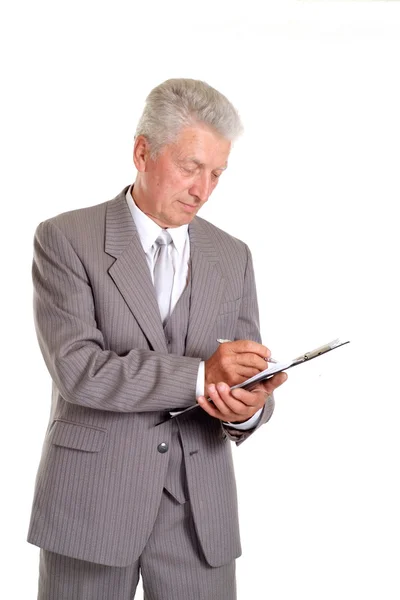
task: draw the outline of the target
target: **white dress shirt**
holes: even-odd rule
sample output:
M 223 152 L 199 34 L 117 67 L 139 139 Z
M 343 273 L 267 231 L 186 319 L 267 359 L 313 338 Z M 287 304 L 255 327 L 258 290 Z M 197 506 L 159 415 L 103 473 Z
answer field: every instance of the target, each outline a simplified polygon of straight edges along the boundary
M 188 231 L 188 224 L 177 227 L 167 228 L 173 243 L 169 245 L 169 249 L 174 271 L 174 275 L 171 299 L 171 312 L 172 312 L 187 284 L 188 272 L 190 256 L 190 241 Z M 131 185 L 126 194 L 126 200 L 134 221 L 146 257 L 153 283 L 154 283 L 154 265 L 157 248 L 156 240 L 160 233 L 162 228 L 144 213 L 139 208 L 134 201 L 131 192 L 133 186 Z M 201 361 L 199 367 L 196 386 L 196 397 L 204 395 L 205 375 L 205 362 Z M 245 430 L 250 429 L 256 426 L 260 418 L 261 408 L 255 415 L 243 423 L 226 424 L 239 430 Z

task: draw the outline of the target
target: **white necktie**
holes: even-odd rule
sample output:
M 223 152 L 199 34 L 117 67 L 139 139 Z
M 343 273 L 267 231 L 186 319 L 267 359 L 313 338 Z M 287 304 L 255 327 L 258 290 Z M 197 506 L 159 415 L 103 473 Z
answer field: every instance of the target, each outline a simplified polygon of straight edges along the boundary
M 170 313 L 170 309 L 174 272 L 172 261 L 169 252 L 169 245 L 173 242 L 169 232 L 163 229 L 156 241 L 159 251 L 154 266 L 154 285 L 163 325 Z

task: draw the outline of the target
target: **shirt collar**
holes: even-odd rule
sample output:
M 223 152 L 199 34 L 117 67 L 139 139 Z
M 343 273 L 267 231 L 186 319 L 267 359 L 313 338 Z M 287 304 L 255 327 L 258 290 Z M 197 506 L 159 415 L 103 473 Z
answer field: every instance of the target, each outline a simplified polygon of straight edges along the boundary
M 139 208 L 134 201 L 131 192 L 133 187 L 133 183 L 126 192 L 126 200 L 138 232 L 141 243 L 145 253 L 148 253 L 155 242 L 160 233 L 162 228 L 158 225 Z M 177 227 L 168 229 L 175 247 L 179 255 L 182 255 L 185 244 L 188 238 L 188 224 Z

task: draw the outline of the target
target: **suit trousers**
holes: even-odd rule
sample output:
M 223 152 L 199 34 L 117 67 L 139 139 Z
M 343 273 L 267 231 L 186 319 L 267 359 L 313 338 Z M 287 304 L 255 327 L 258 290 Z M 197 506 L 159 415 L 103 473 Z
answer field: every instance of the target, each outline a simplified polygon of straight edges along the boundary
M 190 501 L 180 504 L 164 489 L 158 514 L 152 532 L 140 557 L 134 564 L 127 567 L 114 567 L 97 564 L 67 557 L 41 549 L 40 559 L 38 600 L 133 600 L 140 574 L 142 578 L 145 600 L 236 600 L 235 561 L 223 566 L 214 568 L 209 566 L 205 560 L 198 540 L 191 512 Z

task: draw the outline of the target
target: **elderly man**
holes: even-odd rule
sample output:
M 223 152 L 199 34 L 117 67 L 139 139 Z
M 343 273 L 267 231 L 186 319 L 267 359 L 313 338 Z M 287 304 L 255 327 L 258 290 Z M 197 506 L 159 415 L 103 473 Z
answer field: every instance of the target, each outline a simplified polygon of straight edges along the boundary
M 111 201 L 60 215 L 40 224 L 36 232 L 33 269 L 35 320 L 40 347 L 53 382 L 52 407 L 36 484 L 28 541 L 40 547 L 39 600 L 132 600 L 141 573 L 146 600 L 231 600 L 235 598 L 235 560 L 240 554 L 236 491 L 229 439 L 239 444 L 270 418 L 273 410 L 273 391 L 287 379 L 282 372 L 251 391 L 229 388 L 264 369 L 271 352 L 260 343 L 257 302 L 250 251 L 245 244 L 195 215 L 216 187 L 226 166 L 232 143 L 241 131 L 239 117 L 227 98 L 203 82 L 186 79 L 166 80 L 150 93 L 135 136 L 134 161 L 137 171 L 136 181 Z M 169 414 L 192 405 L 197 399 L 199 406 L 174 418 Z M 218 338 L 234 340 L 218 345 Z

